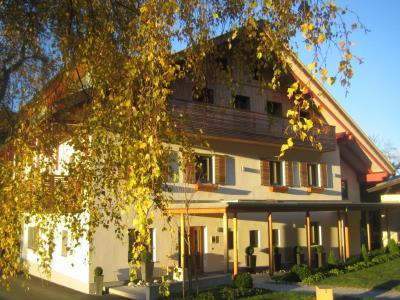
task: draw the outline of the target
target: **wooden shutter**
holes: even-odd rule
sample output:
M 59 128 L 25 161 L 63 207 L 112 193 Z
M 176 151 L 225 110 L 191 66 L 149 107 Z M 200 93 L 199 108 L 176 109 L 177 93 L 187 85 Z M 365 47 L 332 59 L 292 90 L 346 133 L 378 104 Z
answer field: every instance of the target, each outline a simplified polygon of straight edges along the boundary
M 222 155 L 216 155 L 215 158 L 215 184 L 217 184 L 224 185 L 226 181 L 226 157 Z
M 270 172 L 269 161 L 265 160 L 260 160 L 260 165 L 261 181 L 261 185 L 265 186 L 269 186 L 270 184 Z
M 308 174 L 307 163 L 305 162 L 301 162 L 300 165 L 300 176 L 301 186 L 306 187 L 310 186 L 309 185 L 308 180 Z
M 291 187 L 293 186 L 293 162 L 291 161 L 286 161 L 284 162 L 285 166 L 285 181 L 286 179 L 285 185 Z
M 321 174 L 320 175 L 321 181 L 320 186 L 326 188 L 328 187 L 328 178 L 327 169 L 327 165 L 326 163 L 322 163 L 321 165 L 320 163 L 320 170 Z
M 184 181 L 185 183 L 194 184 L 196 183 L 196 171 L 195 164 L 192 162 L 187 162 L 185 166 L 184 179 Z

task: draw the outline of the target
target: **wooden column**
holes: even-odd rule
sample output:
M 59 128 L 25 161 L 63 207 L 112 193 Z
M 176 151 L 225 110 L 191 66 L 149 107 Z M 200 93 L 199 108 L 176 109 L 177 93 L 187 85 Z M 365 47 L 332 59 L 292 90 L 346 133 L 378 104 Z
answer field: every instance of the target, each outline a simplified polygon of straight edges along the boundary
M 345 257 L 346 259 L 350 258 L 350 234 L 349 227 L 348 216 L 348 212 L 346 208 L 344 216 L 344 221 L 345 241 Z
M 370 213 L 371 212 L 367 211 L 365 213 L 366 226 L 367 242 L 367 248 L 369 252 L 372 250 L 371 235 L 370 217 Z
M 342 223 L 341 214 L 339 210 L 337 213 L 337 217 L 338 235 L 338 244 L 339 256 L 339 260 L 343 261 L 343 248 L 342 233 L 343 235 L 342 227 Z
M 311 225 L 310 214 L 307 210 L 306 215 L 306 233 L 307 251 L 307 259 L 308 267 L 311 268 Z
M 224 273 L 228 273 L 229 269 L 229 263 L 228 236 L 228 216 L 226 212 L 224 213 L 223 214 L 223 228 L 224 246 Z
M 233 274 L 236 275 L 238 274 L 238 226 L 237 213 L 234 213 L 233 222 L 233 258 L 234 262 L 233 267 Z
M 387 243 L 389 243 L 391 237 L 390 234 L 389 216 L 389 212 L 386 208 L 385 213 L 386 224 L 387 238 Z
M 269 212 L 268 215 L 267 219 L 268 223 L 268 245 L 269 263 L 269 274 L 271 277 L 274 273 L 274 261 L 273 238 L 273 229 L 272 216 L 272 212 Z
M 185 271 L 185 222 L 184 215 L 182 212 L 180 215 L 180 250 L 181 256 L 180 258 L 181 262 L 181 266 L 183 274 L 183 277 L 185 273 L 184 269 Z

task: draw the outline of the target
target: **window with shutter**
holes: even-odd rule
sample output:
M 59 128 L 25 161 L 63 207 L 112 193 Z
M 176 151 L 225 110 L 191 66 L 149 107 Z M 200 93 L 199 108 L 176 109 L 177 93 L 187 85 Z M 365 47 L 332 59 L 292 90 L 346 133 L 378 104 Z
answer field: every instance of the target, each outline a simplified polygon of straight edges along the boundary
M 308 176 L 307 163 L 305 162 L 301 162 L 300 165 L 300 176 L 301 186 L 306 187 L 308 187 L 309 186 L 308 181 Z
M 278 161 L 271 161 L 269 162 L 270 180 L 270 184 L 273 185 L 277 186 L 281 186 L 283 185 L 282 166 L 282 162 Z
M 325 163 L 321 164 L 320 165 L 320 173 L 321 183 L 321 187 L 327 188 L 328 186 L 328 177 L 327 164 Z
M 261 182 L 261 185 L 265 186 L 269 186 L 270 184 L 270 174 L 269 161 L 265 160 L 261 160 L 260 163 Z

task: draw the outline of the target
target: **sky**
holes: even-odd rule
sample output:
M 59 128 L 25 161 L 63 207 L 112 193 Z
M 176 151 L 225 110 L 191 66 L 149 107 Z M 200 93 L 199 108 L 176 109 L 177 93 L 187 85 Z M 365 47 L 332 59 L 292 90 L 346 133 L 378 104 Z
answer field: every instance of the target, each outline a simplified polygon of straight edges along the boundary
M 377 137 L 383 143 L 390 143 L 400 151 L 400 14 L 400 0 L 341 0 L 336 3 L 346 6 L 357 14 L 362 22 L 371 32 L 365 34 L 360 32 L 354 35 L 353 39 L 356 43 L 354 50 L 355 54 L 362 57 L 365 62 L 360 65 L 355 63 L 354 68 L 355 74 L 351 82 L 351 86 L 347 96 L 343 87 L 337 83 L 333 86 L 327 88 L 367 135 Z M 299 58 L 307 65 L 307 51 L 299 49 Z

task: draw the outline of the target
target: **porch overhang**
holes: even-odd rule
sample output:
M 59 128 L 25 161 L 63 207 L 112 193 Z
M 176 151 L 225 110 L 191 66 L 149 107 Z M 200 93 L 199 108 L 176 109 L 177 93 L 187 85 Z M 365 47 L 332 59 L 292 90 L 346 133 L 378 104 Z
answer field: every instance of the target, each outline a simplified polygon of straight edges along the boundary
M 363 202 L 357 203 L 346 201 L 286 201 L 278 202 L 261 200 L 255 201 L 257 200 L 247 201 L 214 202 L 200 201 L 193 202 L 187 208 L 184 202 L 174 202 L 168 207 L 167 211 L 171 214 L 210 214 L 237 213 L 268 212 L 296 212 L 319 211 L 372 211 L 376 210 L 400 208 L 400 203 L 367 203 Z

